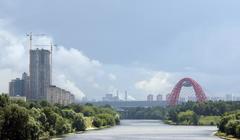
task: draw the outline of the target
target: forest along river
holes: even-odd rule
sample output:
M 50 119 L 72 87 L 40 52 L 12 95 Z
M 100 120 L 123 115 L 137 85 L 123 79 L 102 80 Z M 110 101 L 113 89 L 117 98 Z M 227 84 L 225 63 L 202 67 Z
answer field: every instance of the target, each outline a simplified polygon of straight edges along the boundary
M 215 136 L 214 137 L 214 132 L 216 132 L 217 128 L 216 126 L 179 126 L 167 125 L 162 122 L 163 121 L 151 120 L 121 120 L 121 125 L 110 128 L 99 130 L 93 131 L 89 131 L 82 134 L 78 134 L 66 136 L 63 140 L 219 140 L 221 139 Z

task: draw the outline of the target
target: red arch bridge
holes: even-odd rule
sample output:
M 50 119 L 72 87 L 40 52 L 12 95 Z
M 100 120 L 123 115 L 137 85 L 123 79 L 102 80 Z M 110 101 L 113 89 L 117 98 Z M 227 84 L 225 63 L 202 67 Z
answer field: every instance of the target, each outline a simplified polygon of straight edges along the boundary
M 198 102 L 203 102 L 207 100 L 207 98 L 201 86 L 194 80 L 190 78 L 184 78 L 182 79 L 176 84 L 171 93 L 167 98 L 168 105 L 173 106 L 177 104 L 178 102 L 179 97 L 181 89 L 183 88 L 181 87 L 193 87 L 193 88 L 195 92 L 196 98 Z

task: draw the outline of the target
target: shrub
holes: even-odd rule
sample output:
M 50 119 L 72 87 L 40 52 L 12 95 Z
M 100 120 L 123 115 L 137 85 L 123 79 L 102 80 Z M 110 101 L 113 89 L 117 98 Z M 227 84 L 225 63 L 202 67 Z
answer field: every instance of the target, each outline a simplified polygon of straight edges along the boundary
M 103 122 L 102 119 L 101 119 L 97 117 L 95 117 L 93 121 L 93 124 L 94 126 L 99 128 L 99 127 L 103 126 Z
M 74 117 L 72 127 L 73 125 L 73 128 L 77 131 L 85 131 L 87 127 L 86 124 L 85 120 L 84 119 L 83 114 L 79 113 L 77 113 Z

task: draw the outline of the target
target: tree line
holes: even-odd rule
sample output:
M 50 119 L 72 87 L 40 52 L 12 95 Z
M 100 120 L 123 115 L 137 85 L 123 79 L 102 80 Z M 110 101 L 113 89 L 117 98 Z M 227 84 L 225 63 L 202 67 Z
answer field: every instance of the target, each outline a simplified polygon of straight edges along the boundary
M 73 132 L 81 131 L 85 131 L 87 128 L 92 127 L 99 128 L 113 126 L 120 122 L 118 113 L 113 109 L 109 106 L 105 106 L 99 107 L 88 104 L 85 105 L 73 104 L 67 106 L 63 106 L 58 104 L 52 105 L 45 101 L 39 101 L 41 102 L 34 101 L 26 102 L 19 100 L 10 100 L 7 95 L 0 95 L 0 140 L 30 140 L 47 139 L 52 136 L 60 135 Z
M 232 102 L 216 101 L 218 102 L 209 101 L 201 103 L 200 102 L 196 102 L 188 101 L 190 102 L 183 103 L 176 106 L 158 107 L 150 107 L 146 108 L 144 107 L 128 108 L 124 108 L 124 112 L 120 112 L 123 119 L 158 119 L 163 120 L 167 123 L 172 124 L 195 125 L 216 125 L 219 121 L 221 116 L 226 112 L 234 111 L 235 110 L 240 109 L 240 102 Z
M 217 124 L 220 120 L 220 115 L 221 117 L 224 113 L 240 109 L 240 102 L 232 102 L 216 101 L 218 102 L 209 101 L 201 103 L 199 102 L 190 102 L 184 103 L 173 107 L 169 107 L 167 113 L 165 117 L 165 120 L 170 123 L 180 124 L 191 125 L 217 125 Z

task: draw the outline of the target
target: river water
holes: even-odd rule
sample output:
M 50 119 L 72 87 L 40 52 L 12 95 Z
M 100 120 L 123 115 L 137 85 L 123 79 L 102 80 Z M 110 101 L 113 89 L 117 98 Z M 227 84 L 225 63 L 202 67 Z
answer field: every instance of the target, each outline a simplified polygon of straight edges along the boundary
M 217 129 L 217 127 L 213 126 L 175 126 L 163 124 L 161 121 L 153 120 L 121 120 L 121 125 L 111 128 L 94 131 L 89 131 L 82 134 L 77 134 L 65 137 L 64 139 L 67 140 L 220 140 L 219 138 L 213 135 L 213 134 Z

